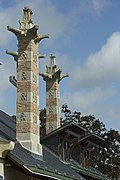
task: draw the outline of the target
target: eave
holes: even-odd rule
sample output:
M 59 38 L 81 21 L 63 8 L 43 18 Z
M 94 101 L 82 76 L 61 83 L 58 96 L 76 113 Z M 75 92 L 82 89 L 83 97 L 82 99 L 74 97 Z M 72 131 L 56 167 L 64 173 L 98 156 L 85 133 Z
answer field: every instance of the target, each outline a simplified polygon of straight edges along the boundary
M 111 179 L 101 173 L 99 174 L 89 170 L 89 169 L 84 168 L 79 166 L 80 167 L 71 165 L 72 169 L 76 170 L 76 172 L 78 172 L 81 176 L 84 175 L 88 176 L 89 177 L 96 178 L 98 180 L 111 180 Z

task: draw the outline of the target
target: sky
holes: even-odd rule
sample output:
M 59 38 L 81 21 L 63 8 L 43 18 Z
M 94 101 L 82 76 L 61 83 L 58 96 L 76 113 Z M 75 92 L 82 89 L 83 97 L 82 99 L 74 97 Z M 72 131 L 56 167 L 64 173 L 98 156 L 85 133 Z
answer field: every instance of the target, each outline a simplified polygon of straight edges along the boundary
M 114 128 L 112 129 L 120 130 L 120 19 L 119 21 L 120 13 L 120 0 L 43 0 L 0 0 L 0 63 L 3 63 L 0 67 L 0 109 L 11 115 L 16 114 L 16 88 L 9 83 L 9 75 L 16 75 L 16 64 L 11 56 L 6 55 L 5 51 L 8 50 L 13 51 L 17 51 L 17 38 L 10 32 L 6 30 L 8 25 L 12 27 L 19 28 L 19 20 L 22 20 L 23 14 L 23 9 L 26 5 L 31 8 L 33 12 L 33 19 L 34 23 L 39 25 L 39 34 L 49 34 L 50 38 L 42 41 L 39 45 L 39 54 L 46 54 L 46 58 L 40 60 L 39 64 L 40 68 L 40 72 L 46 72 L 45 68 L 48 63 L 50 54 L 55 54 L 57 63 L 62 69 L 63 73 L 69 73 L 69 78 L 66 78 L 61 81 L 60 89 L 61 99 L 61 105 L 67 103 L 69 107 L 72 111 L 80 111 L 82 115 L 93 115 L 105 124 L 107 129 Z M 45 108 L 45 83 L 41 77 L 39 78 L 40 94 L 40 108 Z

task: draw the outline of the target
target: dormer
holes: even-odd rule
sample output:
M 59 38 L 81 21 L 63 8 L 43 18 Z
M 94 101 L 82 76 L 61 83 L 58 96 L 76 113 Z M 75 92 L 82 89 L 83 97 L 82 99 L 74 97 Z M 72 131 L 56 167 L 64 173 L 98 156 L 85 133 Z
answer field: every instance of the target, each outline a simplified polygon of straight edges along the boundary
M 91 152 L 95 149 L 99 147 L 104 141 L 102 138 L 92 133 L 93 134 L 88 133 L 87 130 L 76 124 L 72 122 L 69 123 L 53 131 L 47 135 L 43 137 L 41 142 L 50 149 L 56 153 L 59 157 L 59 159 L 65 163 L 71 163 L 71 161 L 75 161 L 77 163 L 81 166 L 87 168 L 89 168 L 91 160 Z

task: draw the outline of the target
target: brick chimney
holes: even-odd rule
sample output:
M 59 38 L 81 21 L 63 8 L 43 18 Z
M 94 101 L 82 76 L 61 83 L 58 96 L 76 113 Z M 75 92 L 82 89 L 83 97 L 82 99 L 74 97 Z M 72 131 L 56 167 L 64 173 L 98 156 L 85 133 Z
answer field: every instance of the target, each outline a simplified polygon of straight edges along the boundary
M 60 82 L 63 78 L 68 77 L 68 74 L 64 75 L 63 75 L 61 70 L 56 64 L 56 57 L 52 55 L 50 57 L 50 62 L 49 66 L 46 66 L 47 70 L 46 69 L 46 73 L 39 73 L 39 75 L 43 77 L 44 81 L 46 81 L 46 134 L 47 134 L 55 129 L 60 127 Z
M 20 23 L 20 29 L 15 29 L 8 26 L 8 30 L 15 34 L 17 38 L 18 42 L 18 53 L 10 52 L 7 53 L 11 55 L 12 55 L 17 63 L 17 93 L 16 126 L 16 136 L 23 146 L 32 152 L 42 155 L 42 148 L 40 144 L 39 120 L 39 85 L 38 78 L 39 74 L 38 55 L 38 44 L 42 39 L 47 38 L 48 38 L 48 35 L 38 35 L 37 31 L 39 27 L 33 23 L 31 17 L 33 13 L 32 12 L 27 6 L 23 10 L 24 14 L 23 15 L 23 20 L 18 22 Z

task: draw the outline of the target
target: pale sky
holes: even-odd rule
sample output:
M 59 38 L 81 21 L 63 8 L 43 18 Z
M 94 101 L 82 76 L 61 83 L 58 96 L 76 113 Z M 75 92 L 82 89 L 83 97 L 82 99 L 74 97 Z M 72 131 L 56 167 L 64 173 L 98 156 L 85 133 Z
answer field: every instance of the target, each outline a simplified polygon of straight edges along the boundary
M 5 54 L 5 50 L 17 51 L 17 38 L 10 32 L 6 30 L 8 25 L 19 29 L 19 25 L 18 21 L 22 19 L 24 6 L 29 6 L 33 12 L 33 19 L 34 23 L 39 25 L 39 34 L 49 34 L 51 39 L 46 39 L 41 42 L 39 48 L 39 54 L 46 54 L 46 59 L 40 60 L 40 71 L 45 73 L 45 67 L 48 62 L 49 56 L 52 52 L 56 57 L 57 63 L 62 69 L 64 73 L 69 73 L 69 78 L 63 79 L 61 82 L 61 105 L 66 102 L 72 111 L 76 110 L 79 111 L 84 115 L 93 115 L 105 124 L 108 129 L 113 128 L 120 131 L 120 19 L 119 21 L 120 13 L 120 0 L 27 0 L 0 0 L 0 62 L 3 64 L 0 67 L 0 109 L 11 115 L 15 114 L 16 108 L 16 89 L 9 82 L 9 75 L 15 75 L 16 71 L 16 65 L 12 57 Z M 45 83 L 40 77 L 40 108 L 45 107 Z

